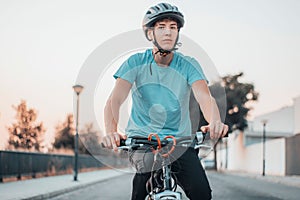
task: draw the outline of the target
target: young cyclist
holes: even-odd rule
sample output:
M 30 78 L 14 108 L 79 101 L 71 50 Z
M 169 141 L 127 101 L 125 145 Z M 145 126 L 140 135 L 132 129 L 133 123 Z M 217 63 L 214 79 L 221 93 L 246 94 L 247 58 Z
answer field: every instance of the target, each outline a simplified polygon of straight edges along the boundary
M 146 38 L 153 43 L 153 48 L 133 55 L 125 61 L 114 75 L 116 82 L 113 90 L 106 104 L 104 113 L 106 133 L 103 143 L 107 147 L 116 149 L 120 144 L 120 139 L 128 137 L 138 137 L 147 138 L 149 133 L 157 133 L 162 139 L 169 134 L 177 138 L 191 135 L 191 125 L 188 102 L 192 91 L 209 125 L 201 127 L 201 130 L 205 132 L 209 131 L 212 138 L 217 138 L 225 136 L 228 130 L 228 126 L 221 122 L 219 110 L 214 99 L 211 95 L 207 84 L 207 80 L 198 62 L 193 58 L 184 55 L 176 51 L 180 30 L 184 25 L 184 17 L 177 7 L 166 3 L 160 3 L 148 9 L 143 20 L 143 28 Z M 179 184 L 189 198 L 194 200 L 205 199 L 211 199 L 211 190 L 205 173 L 199 161 L 197 153 L 193 148 L 188 148 L 178 159 L 174 164 L 174 169 L 177 169 L 176 177 Z M 147 194 L 145 185 L 150 176 L 152 158 L 148 156 L 140 156 L 141 151 L 146 151 L 142 149 L 133 152 L 130 156 L 130 160 L 135 166 L 137 171 L 133 179 L 133 184 L 132 199 L 139 200 L 145 199 Z M 131 89 L 132 95 L 132 108 L 130 118 L 126 130 L 126 135 L 120 134 L 117 129 L 119 118 L 119 113 L 120 107 L 127 97 Z

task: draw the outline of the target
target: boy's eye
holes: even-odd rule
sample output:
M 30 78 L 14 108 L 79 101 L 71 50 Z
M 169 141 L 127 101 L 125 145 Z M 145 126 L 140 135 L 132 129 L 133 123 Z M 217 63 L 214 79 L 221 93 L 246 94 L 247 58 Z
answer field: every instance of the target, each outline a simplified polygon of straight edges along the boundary
M 160 26 L 157 28 L 162 30 L 166 28 L 163 26 Z

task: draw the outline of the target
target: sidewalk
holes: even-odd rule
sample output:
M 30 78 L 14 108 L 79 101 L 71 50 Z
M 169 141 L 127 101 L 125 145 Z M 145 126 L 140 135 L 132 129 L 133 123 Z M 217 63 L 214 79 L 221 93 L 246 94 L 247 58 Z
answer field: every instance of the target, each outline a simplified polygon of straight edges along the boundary
M 104 181 L 111 178 L 124 174 L 124 172 L 119 171 L 111 169 L 104 169 L 106 170 L 101 170 L 90 172 L 78 173 L 78 181 L 73 181 L 73 176 L 72 174 L 57 176 L 46 177 L 27 180 L 19 181 L 4 183 L 0 183 L 0 200 L 12 200 L 27 199 L 34 200 L 51 198 L 52 197 L 68 192 L 94 184 L 98 182 Z

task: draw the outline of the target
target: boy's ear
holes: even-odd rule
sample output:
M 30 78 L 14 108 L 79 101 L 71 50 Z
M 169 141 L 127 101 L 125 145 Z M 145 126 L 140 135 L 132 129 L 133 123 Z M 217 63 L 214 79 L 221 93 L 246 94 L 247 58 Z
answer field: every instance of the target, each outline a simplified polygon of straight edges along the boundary
M 148 29 L 147 34 L 147 36 L 148 40 L 152 41 L 154 37 L 153 36 L 153 29 Z

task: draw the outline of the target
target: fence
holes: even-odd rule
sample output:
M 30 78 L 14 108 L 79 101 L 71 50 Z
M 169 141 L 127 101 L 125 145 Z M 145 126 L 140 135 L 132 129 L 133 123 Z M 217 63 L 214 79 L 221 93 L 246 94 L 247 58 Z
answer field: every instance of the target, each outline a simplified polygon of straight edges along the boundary
M 3 182 L 3 178 L 10 177 L 17 177 L 17 179 L 21 179 L 22 176 L 30 176 L 35 178 L 37 174 L 41 174 L 45 176 L 52 175 L 63 174 L 72 171 L 74 162 L 73 156 L 69 155 L 50 154 L 38 153 L 27 152 L 7 151 L 0 151 L 0 182 Z M 104 167 L 104 164 L 97 160 L 93 157 L 89 155 L 78 155 L 78 169 L 97 168 Z

